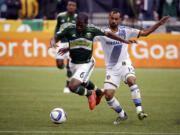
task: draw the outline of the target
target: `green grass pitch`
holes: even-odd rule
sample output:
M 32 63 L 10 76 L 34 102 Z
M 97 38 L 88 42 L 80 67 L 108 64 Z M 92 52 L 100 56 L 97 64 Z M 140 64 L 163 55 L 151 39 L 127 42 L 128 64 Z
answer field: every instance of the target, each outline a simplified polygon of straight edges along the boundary
M 117 115 L 107 104 L 103 97 L 101 104 L 97 106 L 93 111 L 89 110 L 87 99 L 86 97 L 81 96 L 70 93 L 71 94 L 64 94 L 63 90 L 65 83 L 65 70 L 59 70 L 55 67 L 0 67 L 0 134 L 5 135 L 15 135 L 24 134 L 35 135 L 39 134 L 43 135 L 58 134 L 63 134 L 67 135 L 76 134 L 84 135 L 93 134 L 95 135 L 100 134 L 106 134 L 110 135 L 117 134 L 173 134 L 180 134 L 180 69 L 136 69 L 137 83 L 140 89 L 142 98 L 143 110 L 149 114 L 149 117 L 143 121 L 139 121 L 136 114 L 134 105 L 131 98 L 129 89 L 122 81 L 120 88 L 117 89 L 116 96 L 120 102 L 120 103 L 129 116 L 127 121 L 122 122 L 118 125 L 113 125 L 113 122 L 117 116 Z M 50 111 L 57 107 L 62 107 L 67 113 L 67 120 L 64 124 L 58 125 L 51 122 L 49 115 Z M 96 83 L 96 85 L 102 88 L 105 75 L 105 69 L 96 68 L 93 72 L 90 80 Z

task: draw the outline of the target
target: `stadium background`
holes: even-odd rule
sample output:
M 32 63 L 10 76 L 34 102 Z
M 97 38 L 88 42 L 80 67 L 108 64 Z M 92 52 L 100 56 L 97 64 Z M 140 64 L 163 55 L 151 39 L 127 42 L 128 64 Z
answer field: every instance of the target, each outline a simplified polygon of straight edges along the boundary
M 36 18 L 32 19 L 22 19 L 14 20 L 0 19 L 0 30 L 1 34 L 0 39 L 0 65 L 11 66 L 55 66 L 54 55 L 53 50 L 48 50 L 49 40 L 53 34 L 56 23 L 56 20 L 45 20 L 41 19 L 43 6 L 39 0 L 39 13 Z M 139 43 L 138 45 L 129 45 L 129 53 L 135 67 L 168 68 L 180 68 L 180 38 L 179 34 L 180 26 L 180 22 L 178 21 L 179 11 L 175 17 L 172 16 L 170 20 L 166 25 L 161 27 L 150 36 L 146 38 L 137 39 Z M 123 4 L 124 0 L 120 1 L 116 0 L 107 0 L 103 1 L 97 0 L 90 0 L 86 1 L 82 0 L 78 0 L 78 12 L 87 12 L 89 15 L 89 23 L 102 27 L 107 26 L 108 20 L 107 21 L 108 13 L 111 9 L 115 7 L 121 9 L 122 16 L 129 12 L 129 20 L 123 20 L 121 25 L 126 25 L 140 29 L 147 28 L 154 24 L 156 21 L 152 20 L 143 21 L 141 17 L 136 18 L 137 14 L 140 16 L 141 13 L 138 9 L 135 13 L 134 8 L 128 9 L 134 5 L 129 5 L 126 3 L 127 6 L 123 7 L 124 3 Z M 94 48 L 94 54 L 93 54 L 96 59 L 96 67 L 104 67 L 104 62 L 102 50 L 100 43 L 95 43 Z M 60 11 L 65 11 L 65 5 L 67 1 L 64 1 L 64 5 L 61 5 Z M 158 8 L 159 18 L 162 17 Z M 137 5 L 134 4 L 135 10 Z M 159 2 L 159 8 L 161 7 Z M 132 0 L 129 1 L 131 4 Z M 151 2 L 154 3 L 154 1 Z

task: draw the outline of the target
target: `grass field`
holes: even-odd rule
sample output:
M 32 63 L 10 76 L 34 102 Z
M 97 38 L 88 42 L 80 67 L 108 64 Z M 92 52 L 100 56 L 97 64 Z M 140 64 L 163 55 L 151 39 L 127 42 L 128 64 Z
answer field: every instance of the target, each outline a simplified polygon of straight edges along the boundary
M 128 120 L 123 122 L 118 125 L 113 125 L 113 122 L 117 115 L 113 110 L 111 110 L 103 97 L 101 104 L 96 107 L 93 111 L 90 111 L 88 105 L 87 98 L 72 94 L 64 94 L 63 90 L 65 83 L 65 71 L 60 71 L 54 67 L 53 68 L 37 67 L 0 67 L 0 134 L 5 135 L 14 135 L 25 134 L 34 135 L 41 134 L 39 135 L 62 134 L 68 135 L 75 134 L 86 135 L 95 134 L 93 135 L 102 134 L 106 134 L 110 135 L 117 134 L 134 134 L 139 135 L 146 134 L 157 134 L 164 135 L 180 134 L 180 69 L 136 69 L 137 82 L 141 91 L 144 111 L 148 113 L 149 117 L 143 121 L 139 121 L 135 112 L 135 108 L 132 102 L 129 89 L 125 84 L 121 83 L 121 87 L 117 90 L 116 95 L 124 109 L 125 109 L 129 117 Z M 50 119 L 49 116 L 50 111 L 56 107 L 64 108 L 67 113 L 68 118 L 66 123 L 59 125 L 53 124 Z M 105 74 L 105 69 L 95 69 L 91 77 L 91 78 L 98 86 L 102 88 Z

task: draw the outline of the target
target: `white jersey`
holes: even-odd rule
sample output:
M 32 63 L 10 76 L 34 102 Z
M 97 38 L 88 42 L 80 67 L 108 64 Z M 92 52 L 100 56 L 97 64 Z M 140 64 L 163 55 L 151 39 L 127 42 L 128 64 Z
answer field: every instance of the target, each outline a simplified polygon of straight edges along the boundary
M 105 36 L 98 36 L 94 39 L 97 41 L 100 41 L 102 45 L 106 67 L 107 68 L 109 69 L 113 67 L 118 63 L 122 63 L 122 61 L 131 61 L 129 57 L 128 50 L 128 44 L 120 42 L 121 41 L 114 40 L 109 38 Z M 122 38 L 126 40 L 130 38 L 137 37 L 140 31 L 140 30 L 123 26 L 119 26 L 118 29 L 118 30 L 115 34 L 119 35 Z M 105 31 L 112 31 L 108 28 L 105 28 Z

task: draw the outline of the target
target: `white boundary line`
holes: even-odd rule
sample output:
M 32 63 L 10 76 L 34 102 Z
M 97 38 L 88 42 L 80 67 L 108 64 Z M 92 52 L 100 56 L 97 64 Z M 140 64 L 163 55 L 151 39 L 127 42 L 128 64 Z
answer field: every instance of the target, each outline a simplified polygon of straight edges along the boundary
M 139 135 L 180 135 L 180 131 L 179 133 L 157 133 L 153 132 L 155 133 L 141 132 L 111 132 L 95 131 L 0 131 L 0 134 L 11 134 L 15 133 L 22 134 L 69 134 L 67 133 L 72 134 L 124 134 Z

